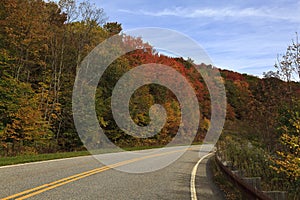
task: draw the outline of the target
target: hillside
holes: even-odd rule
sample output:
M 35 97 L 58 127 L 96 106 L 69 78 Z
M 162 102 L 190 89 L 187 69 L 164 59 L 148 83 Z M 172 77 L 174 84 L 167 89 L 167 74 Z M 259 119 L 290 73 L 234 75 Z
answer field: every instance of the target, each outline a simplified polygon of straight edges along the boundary
M 73 11 L 67 12 L 71 5 L 66 3 L 62 5 L 40 1 L 29 1 L 5 0 L 0 3 L 1 10 L 0 17 L 1 30 L 0 57 L 0 90 L 1 94 L 0 119 L 1 154 L 5 156 L 33 153 L 46 153 L 60 151 L 71 151 L 84 148 L 75 130 L 72 114 L 72 92 L 74 80 L 81 61 L 94 47 L 107 38 L 122 31 L 121 25 L 116 22 L 104 24 L 104 13 L 87 2 L 81 5 L 76 12 L 81 13 L 86 13 L 86 17 L 79 21 L 71 22 Z M 195 88 L 200 107 L 201 116 L 199 129 L 195 141 L 201 141 L 205 135 L 209 126 L 210 116 L 210 97 L 204 81 L 195 68 L 194 64 L 181 58 L 173 58 L 158 54 L 153 48 L 139 38 L 135 38 L 120 34 L 126 44 L 138 46 L 142 48 L 121 57 L 113 62 L 102 78 L 97 89 L 96 108 L 100 124 L 109 138 L 117 144 L 122 146 L 143 145 L 159 145 L 168 143 L 177 131 L 180 119 L 180 110 L 178 102 L 172 91 L 164 87 L 153 84 L 147 85 L 139 89 L 133 96 L 131 100 L 131 115 L 134 122 L 139 125 L 146 126 L 149 122 L 148 110 L 152 104 L 162 104 L 169 114 L 166 125 L 159 134 L 151 138 L 143 139 L 137 139 L 123 133 L 114 122 L 110 106 L 110 97 L 115 84 L 123 74 L 138 65 L 148 63 L 157 63 L 170 66 L 185 76 Z M 291 94 L 299 97 L 300 86 L 296 83 L 290 84 L 275 78 L 260 79 L 253 76 L 225 70 L 220 70 L 221 74 L 224 80 L 228 101 L 226 122 L 224 131 L 239 134 L 245 137 L 259 141 L 268 148 L 272 147 L 279 138 L 276 134 L 277 120 L 281 109 L 287 104 Z M 199 67 L 210 67 L 202 63 Z M 296 92 L 288 94 L 291 90 Z M 88 18 L 88 14 L 94 18 Z

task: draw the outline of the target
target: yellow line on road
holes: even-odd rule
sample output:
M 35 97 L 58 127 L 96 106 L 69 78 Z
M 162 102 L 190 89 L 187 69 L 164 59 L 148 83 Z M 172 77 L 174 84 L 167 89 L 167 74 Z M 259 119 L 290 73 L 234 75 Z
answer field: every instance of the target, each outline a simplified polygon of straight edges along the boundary
M 16 198 L 16 200 L 22 200 L 39 194 L 44 192 L 58 187 L 69 183 L 89 176 L 105 171 L 106 171 L 112 168 L 122 166 L 131 163 L 147 159 L 149 158 L 161 156 L 174 153 L 194 149 L 192 148 L 186 148 L 188 149 L 184 149 L 173 151 L 157 154 L 142 157 L 124 161 L 113 164 L 99 168 L 98 168 L 81 173 L 64 178 L 50 183 L 46 184 L 30 189 L 21 192 L 4 198 L 1 200 L 8 200 Z

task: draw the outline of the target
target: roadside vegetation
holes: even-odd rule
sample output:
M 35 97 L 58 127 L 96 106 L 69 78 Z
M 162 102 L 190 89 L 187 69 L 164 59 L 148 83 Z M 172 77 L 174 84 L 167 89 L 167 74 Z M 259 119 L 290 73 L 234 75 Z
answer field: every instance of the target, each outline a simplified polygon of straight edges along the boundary
M 269 88 L 262 93 L 259 97 L 264 100 L 265 105 L 261 111 L 262 117 L 252 121 L 259 123 L 257 120 L 261 120 L 261 122 L 265 122 L 265 131 L 258 134 L 253 134 L 249 135 L 248 129 L 240 128 L 240 130 L 225 132 L 218 143 L 219 154 L 222 154 L 224 160 L 231 163 L 233 169 L 238 170 L 246 177 L 261 177 L 262 185 L 262 190 L 286 191 L 288 195 L 288 199 L 299 199 L 300 189 L 300 106 L 299 91 L 298 87 L 300 78 L 300 45 L 298 42 L 298 36 L 296 33 L 296 37 L 288 47 L 286 52 L 278 61 L 275 65 L 276 71 L 271 71 L 265 74 L 265 80 L 270 80 L 277 81 L 284 80 L 284 87 L 280 89 L 275 87 L 274 82 L 267 82 L 267 85 L 259 85 L 260 89 L 264 87 Z M 275 93 L 277 91 L 282 93 Z M 216 176 L 218 179 L 218 172 Z
M 290 176 L 284 171 L 293 171 L 294 174 L 296 171 L 288 166 L 284 166 L 279 170 L 278 165 L 279 159 L 275 156 L 278 154 L 270 154 L 259 145 L 261 144 L 249 143 L 251 141 L 240 138 L 236 136 L 228 136 L 228 135 L 219 142 L 218 147 L 221 151 L 219 153 L 227 163 L 230 163 L 232 170 L 238 170 L 240 175 L 244 177 L 261 177 L 261 189 L 264 191 L 286 191 L 289 199 L 297 199 L 299 196 L 299 178 L 295 175 Z M 219 171 L 215 173 L 215 175 L 217 180 L 226 180 L 226 177 L 222 176 L 221 172 Z M 289 162 L 287 158 L 284 162 Z M 224 184 L 229 186 L 230 184 Z
M 47 154 L 27 155 L 23 155 L 11 157 L 1 157 L 0 160 L 0 166 L 4 166 L 11 165 L 26 163 L 40 161 L 52 160 L 56 159 L 67 158 L 90 155 L 91 154 L 87 151 L 80 151 L 76 152 L 67 152 L 55 153 Z
M 110 153 L 118 152 L 117 151 L 116 149 L 102 149 L 95 152 L 90 152 L 85 150 L 81 151 L 63 152 L 52 153 L 44 154 L 27 154 L 29 155 L 23 154 L 18 156 L 8 157 L 0 157 L 0 166 L 12 165 L 39 161 L 43 161 L 57 159 L 84 156 L 95 154 Z M 137 146 L 133 147 L 126 147 L 122 150 L 129 151 L 143 150 L 164 147 L 162 146 Z

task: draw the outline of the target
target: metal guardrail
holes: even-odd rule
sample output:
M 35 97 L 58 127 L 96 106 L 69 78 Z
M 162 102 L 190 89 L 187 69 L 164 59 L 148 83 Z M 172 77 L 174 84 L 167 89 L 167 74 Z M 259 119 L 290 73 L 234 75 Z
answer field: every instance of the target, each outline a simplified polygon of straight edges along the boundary
M 232 171 L 225 166 L 223 164 L 218 158 L 217 154 L 215 157 L 216 162 L 221 169 L 224 173 L 230 180 L 233 184 L 234 183 L 241 192 L 245 199 L 250 200 L 272 200 L 271 198 L 267 196 L 261 191 L 253 187 L 245 182 L 239 177 L 233 173 L 232 172 Z

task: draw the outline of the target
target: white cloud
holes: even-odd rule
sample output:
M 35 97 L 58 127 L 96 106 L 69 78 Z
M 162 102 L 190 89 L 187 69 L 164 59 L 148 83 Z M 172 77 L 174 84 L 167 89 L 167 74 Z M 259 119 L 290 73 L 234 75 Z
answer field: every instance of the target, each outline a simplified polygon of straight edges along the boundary
M 294 9 L 294 13 L 292 9 L 282 8 L 272 8 L 266 7 L 256 8 L 252 7 L 244 8 L 229 7 L 217 8 L 198 8 L 194 9 L 188 8 L 176 7 L 172 9 L 167 8 L 160 11 L 151 11 L 141 10 L 135 11 L 133 10 L 119 9 L 119 11 L 131 14 L 138 14 L 142 15 L 160 17 L 164 16 L 188 18 L 194 18 L 207 17 L 211 18 L 220 19 L 228 17 L 234 18 L 257 17 L 267 19 L 283 20 L 287 20 L 293 22 L 300 22 L 300 13 L 298 9 Z
M 262 73 L 273 69 L 277 54 L 284 52 L 293 37 L 295 32 L 300 32 L 300 2 L 286 2 L 286 1 L 246 3 L 240 0 L 238 4 L 212 4 L 206 4 L 202 2 L 197 4 L 185 4 L 179 3 L 175 0 L 173 5 L 177 5 L 177 8 L 159 4 L 152 4 L 147 6 L 135 7 L 135 10 L 127 7 L 120 7 L 122 10 L 115 9 L 119 15 L 123 15 L 140 26 L 152 26 L 165 27 L 177 30 L 183 32 L 194 39 L 201 44 L 217 67 L 230 69 L 236 71 L 253 74 L 258 76 L 262 76 Z M 192 55 L 193 51 L 187 49 L 187 54 Z

